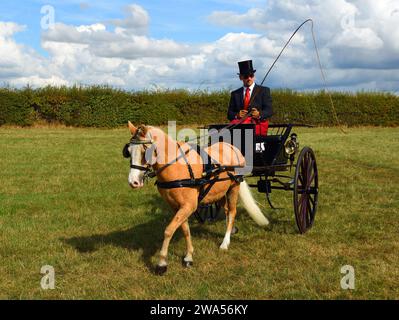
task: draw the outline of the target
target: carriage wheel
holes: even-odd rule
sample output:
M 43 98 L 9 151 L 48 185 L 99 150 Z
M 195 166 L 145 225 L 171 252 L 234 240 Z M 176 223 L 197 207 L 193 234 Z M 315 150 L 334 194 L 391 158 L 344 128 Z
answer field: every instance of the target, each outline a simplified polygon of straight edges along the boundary
M 209 221 L 211 222 L 217 220 L 221 208 L 218 203 L 214 203 L 216 204 L 203 205 L 199 205 L 197 209 L 194 213 L 194 215 L 198 222 L 203 223 L 207 222 L 205 221 Z
M 311 228 L 313 224 L 317 208 L 318 200 L 318 173 L 315 155 L 312 149 L 308 147 L 304 147 L 300 153 L 296 166 L 294 185 L 294 193 L 293 197 L 296 222 L 300 233 L 303 234 Z

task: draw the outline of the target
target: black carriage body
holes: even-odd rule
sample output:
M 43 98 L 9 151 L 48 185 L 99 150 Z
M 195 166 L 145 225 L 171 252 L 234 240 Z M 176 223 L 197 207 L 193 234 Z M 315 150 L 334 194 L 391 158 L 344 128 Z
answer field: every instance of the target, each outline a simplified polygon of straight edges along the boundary
M 234 142 L 234 131 L 237 130 L 241 131 L 241 144 L 235 145 L 245 157 L 249 147 L 252 149 L 253 161 L 253 167 L 252 174 L 255 176 L 273 176 L 276 171 L 285 171 L 293 165 L 289 155 L 286 154 L 284 146 L 291 133 L 293 125 L 289 124 L 274 124 L 269 126 L 269 134 L 266 136 L 261 136 L 255 135 L 255 124 L 240 124 L 229 130 L 230 132 L 230 139 Z M 224 124 L 215 124 L 208 127 L 210 131 L 214 129 L 221 132 L 227 126 Z M 246 141 L 246 132 L 252 132 L 251 142 Z M 224 141 L 221 136 L 218 141 Z
M 251 176 L 260 178 L 256 184 L 249 184 L 250 187 L 257 188 L 258 192 L 266 194 L 266 198 L 271 208 L 275 209 L 270 200 L 270 193 L 274 190 L 293 191 L 293 204 L 296 223 L 300 233 L 305 233 L 312 227 L 314 220 L 318 204 L 318 173 L 315 155 L 313 151 L 310 147 L 304 147 L 299 153 L 299 145 L 296 134 L 291 132 L 293 127 L 312 127 L 312 126 L 296 124 L 275 124 L 269 125 L 269 131 L 267 136 L 255 136 L 255 124 L 242 124 L 233 126 L 231 129 L 227 129 L 225 124 L 208 126 L 210 137 L 214 136 L 218 137 L 211 129 L 216 129 L 219 134 L 219 139 L 210 139 L 210 143 L 214 143 L 217 141 L 223 141 L 228 142 L 223 139 L 226 135 L 230 138 L 229 142 L 234 144 L 246 158 L 248 164 L 249 157 L 246 151 L 250 150 L 253 155 L 253 163 Z M 201 208 L 196 211 L 200 213 L 203 208 L 206 217 L 212 217 L 214 213 L 208 214 L 210 205 Z M 242 137 L 239 144 L 234 139 L 238 136 Z M 244 132 L 248 130 L 252 133 L 248 136 Z M 291 171 L 285 173 L 281 171 Z

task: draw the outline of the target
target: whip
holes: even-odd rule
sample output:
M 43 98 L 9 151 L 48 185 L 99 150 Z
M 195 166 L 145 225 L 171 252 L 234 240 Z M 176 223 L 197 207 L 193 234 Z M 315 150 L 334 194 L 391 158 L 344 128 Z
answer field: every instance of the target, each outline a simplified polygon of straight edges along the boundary
M 347 133 L 343 128 L 338 118 L 337 114 L 332 97 L 331 93 L 328 89 L 326 78 L 323 69 L 320 58 L 315 35 L 314 32 L 314 23 L 312 19 L 306 19 L 303 23 L 299 25 L 290 37 L 275 59 L 265 75 L 260 85 L 262 86 L 272 70 L 291 41 L 297 33 L 306 23 L 311 22 L 311 32 L 317 60 L 323 82 L 323 85 L 326 93 L 328 94 L 330 102 L 333 115 L 336 122 L 340 129 L 343 133 Z M 253 114 L 250 110 L 238 123 L 230 124 L 223 128 L 228 130 L 232 129 L 241 124 L 249 117 Z M 249 106 L 253 101 L 253 100 L 259 92 L 260 88 L 258 87 L 251 96 Z M 211 134 L 206 135 L 211 138 L 212 134 Z
M 322 67 L 316 40 L 314 32 L 314 23 L 312 19 L 307 19 L 297 28 L 288 40 L 272 64 L 268 70 L 261 83 L 261 87 L 279 59 L 289 44 L 296 34 L 306 23 L 311 22 L 311 32 L 314 46 L 318 63 L 322 78 L 325 91 L 328 95 L 335 120 L 337 124 L 340 128 L 343 133 L 346 133 L 341 124 L 338 118 L 336 111 L 331 94 L 328 89 L 326 78 Z M 260 90 L 259 88 L 251 97 L 250 105 L 254 98 Z

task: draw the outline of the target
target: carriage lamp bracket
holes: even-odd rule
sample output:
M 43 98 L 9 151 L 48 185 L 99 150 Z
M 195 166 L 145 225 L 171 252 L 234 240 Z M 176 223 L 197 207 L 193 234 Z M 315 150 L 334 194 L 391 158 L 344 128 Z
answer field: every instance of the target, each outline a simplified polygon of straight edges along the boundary
M 292 133 L 290 136 L 290 140 L 287 140 L 284 146 L 285 153 L 284 154 L 289 158 L 290 162 L 290 172 L 294 164 L 295 158 L 299 150 L 299 144 L 296 133 Z M 287 150 L 291 150 L 290 151 L 288 154 Z
M 290 139 L 285 142 L 284 145 L 284 155 L 288 158 L 290 159 L 291 166 L 292 166 L 295 159 L 295 155 L 298 153 L 299 147 L 299 143 L 297 139 L 297 135 L 296 133 L 292 133 L 290 136 Z

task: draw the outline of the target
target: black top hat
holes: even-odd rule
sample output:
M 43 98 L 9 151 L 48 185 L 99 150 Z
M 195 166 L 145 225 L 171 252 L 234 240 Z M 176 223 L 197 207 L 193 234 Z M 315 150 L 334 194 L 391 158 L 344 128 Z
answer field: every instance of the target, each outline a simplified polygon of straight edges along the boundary
M 248 60 L 244 61 L 238 62 L 239 67 L 239 71 L 240 71 L 238 75 L 248 75 L 257 71 L 253 69 L 253 67 L 252 60 Z

